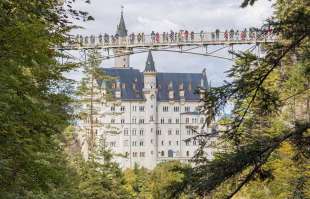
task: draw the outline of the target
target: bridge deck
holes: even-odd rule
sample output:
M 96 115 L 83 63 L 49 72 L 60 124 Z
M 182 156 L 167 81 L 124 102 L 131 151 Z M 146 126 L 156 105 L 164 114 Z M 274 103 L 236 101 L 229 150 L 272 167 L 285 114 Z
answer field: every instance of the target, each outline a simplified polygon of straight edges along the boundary
M 71 37 L 70 42 L 66 43 L 61 46 L 54 47 L 56 48 L 54 49 L 63 50 L 96 49 L 106 49 L 123 48 L 127 49 L 140 48 L 173 47 L 190 46 L 221 45 L 237 45 L 250 44 L 267 43 L 271 43 L 276 41 L 276 36 L 269 32 L 265 33 L 253 32 L 247 32 L 243 31 L 232 34 L 225 32 L 220 32 L 216 34 L 215 32 L 207 33 L 196 33 L 187 35 L 183 33 L 182 34 L 178 33 L 172 35 L 170 34 L 145 35 L 141 34 L 136 35 L 132 34 L 126 37 L 121 38 L 117 38 L 117 36 L 100 35 L 98 36 L 84 36 L 78 35 L 74 37 Z

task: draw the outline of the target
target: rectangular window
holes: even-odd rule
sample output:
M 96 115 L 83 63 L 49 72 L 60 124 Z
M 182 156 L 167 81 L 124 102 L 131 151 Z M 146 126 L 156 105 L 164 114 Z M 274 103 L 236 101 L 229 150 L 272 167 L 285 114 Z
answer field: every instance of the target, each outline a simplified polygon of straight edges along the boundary
M 140 152 L 140 157 L 145 157 L 145 152 Z
M 114 112 L 115 110 L 115 106 L 111 106 L 111 111 Z
M 179 118 L 176 119 L 176 124 L 179 124 Z
M 185 121 L 186 124 L 190 123 L 189 122 L 189 118 L 186 118 Z
M 140 112 L 144 112 L 144 106 L 140 106 L 139 109 Z
M 125 120 L 123 119 L 121 119 L 121 123 L 124 124 L 125 122 Z
M 161 141 L 161 145 L 164 146 L 164 141 Z
M 127 136 L 128 136 L 128 129 L 124 129 L 124 135 Z
M 116 145 L 116 142 L 114 141 L 112 142 L 110 142 L 110 146 L 113 147 L 117 146 Z
M 140 136 L 143 136 L 144 132 L 144 130 L 142 129 L 140 129 Z
M 161 118 L 161 124 L 164 124 L 164 118 Z
M 120 112 L 124 112 L 125 110 L 125 106 L 121 106 L 120 110 L 122 111 Z
M 143 146 L 144 144 L 144 142 L 142 141 L 140 141 L 140 146 Z
M 174 108 L 174 112 L 179 112 L 179 107 L 175 106 Z
M 172 135 L 172 131 L 170 130 L 168 130 L 168 135 Z
M 185 107 L 185 112 L 190 112 L 190 107 L 186 106 L 188 107 Z
M 176 130 L 176 135 L 179 135 L 180 134 L 179 130 Z
M 168 112 L 169 111 L 169 107 L 167 106 L 163 106 L 163 112 Z

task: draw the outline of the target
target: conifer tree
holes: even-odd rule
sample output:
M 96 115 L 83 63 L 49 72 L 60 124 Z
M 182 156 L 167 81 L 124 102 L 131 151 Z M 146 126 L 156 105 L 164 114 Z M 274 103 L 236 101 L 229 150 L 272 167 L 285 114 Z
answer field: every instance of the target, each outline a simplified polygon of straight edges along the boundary
M 177 187 L 188 187 L 202 197 L 212 195 L 216 198 L 233 198 L 246 186 L 250 186 L 253 182 L 272 180 L 277 177 L 281 177 L 279 173 L 273 172 L 271 163 L 278 161 L 284 161 L 280 155 L 288 147 L 293 148 L 290 153 L 291 161 L 294 165 L 286 169 L 294 169 L 295 175 L 291 175 L 290 186 L 286 187 L 286 195 L 282 195 L 282 198 L 310 198 L 308 190 L 310 186 L 309 165 L 310 158 L 309 105 L 309 68 L 310 2 L 305 0 L 278 0 L 275 4 L 275 15 L 267 22 L 266 27 L 271 27 L 277 38 L 277 42 L 270 44 L 265 44 L 266 56 L 262 58 L 255 55 L 248 51 L 244 52 L 234 53 L 237 58 L 232 68 L 227 73 L 232 82 L 224 82 L 224 86 L 212 88 L 204 93 L 204 106 L 202 110 L 206 115 L 209 121 L 214 120 L 215 116 L 220 116 L 227 103 L 233 103 L 233 108 L 229 117 L 225 119 L 225 130 L 219 133 L 217 148 L 219 149 L 212 160 L 206 159 L 203 152 L 205 145 L 201 146 L 202 152 L 198 154 L 195 160 L 196 166 L 188 177 L 190 179 L 188 184 L 177 184 Z M 242 6 L 253 5 L 255 1 L 245 0 Z M 179 196 L 177 190 L 172 198 Z M 209 135 L 202 135 L 207 140 Z M 257 190 L 258 193 L 263 191 Z M 272 198 L 269 194 L 268 198 Z

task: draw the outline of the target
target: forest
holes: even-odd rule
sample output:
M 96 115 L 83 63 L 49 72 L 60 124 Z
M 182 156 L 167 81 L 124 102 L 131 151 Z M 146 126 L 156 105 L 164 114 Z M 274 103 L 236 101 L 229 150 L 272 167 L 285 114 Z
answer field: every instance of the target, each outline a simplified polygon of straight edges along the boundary
M 68 56 L 51 48 L 67 41 L 69 32 L 77 27 L 70 19 L 85 21 L 95 20 L 90 13 L 73 9 L 76 0 L 67 1 L 65 7 L 57 0 L 0 0 L 0 184 L 0 199 L 170 199 L 193 199 L 197 198 L 216 199 L 310 199 L 310 37 L 310 0 L 275 0 L 273 6 L 274 12 L 272 17 L 265 22 L 266 26 L 271 27 L 279 39 L 274 43 L 265 45 L 266 56 L 258 57 L 249 51 L 241 52 L 232 52 L 236 58 L 234 64 L 226 74 L 231 81 L 223 82 L 222 86 L 210 88 L 203 93 L 201 112 L 207 117 L 207 124 L 214 122 L 216 118 L 220 118 L 216 122 L 225 127 L 218 134 L 218 139 L 215 147 L 217 151 L 212 160 L 205 158 L 204 149 L 211 134 L 199 135 L 200 149 L 192 160 L 193 164 L 187 164 L 176 161 L 161 163 L 153 171 L 137 166 L 133 169 L 122 170 L 113 160 L 114 154 L 103 147 L 93 151 L 86 161 L 76 148 L 76 133 L 72 125 L 78 116 L 74 110 L 77 103 L 75 96 L 90 91 L 82 85 L 78 90 L 74 89 L 75 82 L 65 77 L 65 73 L 82 66 L 78 63 L 60 63 L 59 58 Z M 107 78 L 99 74 L 94 60 L 92 67 L 84 68 L 92 76 Z M 259 0 L 239 0 L 242 8 L 255 5 Z M 228 104 L 234 104 L 230 115 L 224 115 L 223 111 Z M 86 3 L 92 3 L 88 0 L 82 0 Z

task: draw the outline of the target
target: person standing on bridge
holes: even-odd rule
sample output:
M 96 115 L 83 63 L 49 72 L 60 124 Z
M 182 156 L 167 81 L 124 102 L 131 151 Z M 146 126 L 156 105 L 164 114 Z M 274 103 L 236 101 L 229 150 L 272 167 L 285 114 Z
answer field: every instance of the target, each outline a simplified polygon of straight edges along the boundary
M 155 43 L 155 32 L 153 31 L 152 30 L 151 35 L 152 43 Z
M 188 42 L 189 34 L 188 30 L 184 30 L 186 31 L 184 33 L 186 42 Z
M 229 36 L 230 40 L 233 40 L 234 38 L 234 30 L 232 29 L 231 28 Z
M 178 32 L 178 41 L 181 42 L 182 40 L 182 32 L 180 32 L 182 31 Z
M 162 39 L 164 43 L 166 40 L 166 32 L 163 32 Z
M 245 33 L 246 35 L 245 30 L 244 30 L 243 31 L 242 30 L 240 34 L 240 38 L 243 42 L 245 39 Z
M 90 37 L 90 43 L 93 44 L 95 43 L 95 37 L 96 36 L 92 35 Z
M 143 31 L 141 34 L 141 40 L 143 44 L 145 41 L 145 35 Z
M 104 35 L 104 43 L 107 44 L 109 43 L 109 36 L 106 32 Z
M 102 44 L 103 42 L 103 38 L 102 34 L 99 34 L 98 39 L 99 43 Z
M 215 40 L 215 33 L 213 32 L 212 31 L 211 36 L 212 40 Z
M 119 38 L 119 34 L 115 34 L 115 38 L 114 36 L 115 42 L 117 42 L 118 44 Z
M 225 30 L 224 35 L 225 40 L 227 41 L 228 39 L 228 32 L 229 31 Z
M 134 44 L 135 42 L 135 33 L 131 33 L 131 37 L 130 40 L 131 44 Z
M 172 43 L 174 39 L 174 33 L 171 29 L 170 31 L 170 35 L 169 33 L 170 41 Z
M 237 40 L 238 42 L 239 38 L 239 31 L 238 29 L 235 33 L 235 40 Z
M 200 32 L 200 35 L 201 43 L 204 39 L 204 31 L 202 29 Z
M 194 41 L 194 36 L 195 34 L 193 30 L 190 34 L 191 40 L 193 43 Z
M 160 41 L 160 35 L 157 31 L 156 36 L 156 42 L 159 43 Z
M 216 36 L 216 40 L 219 40 L 220 31 L 221 30 L 217 29 L 215 31 Z
M 81 34 L 79 37 L 79 42 L 82 46 L 83 44 L 83 36 Z
M 85 39 L 85 44 L 88 44 L 88 36 L 86 36 Z

